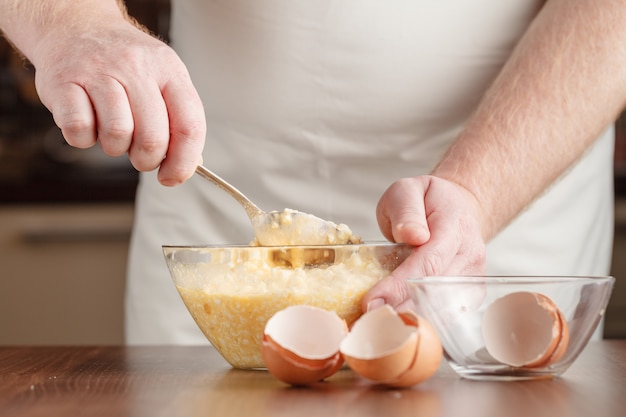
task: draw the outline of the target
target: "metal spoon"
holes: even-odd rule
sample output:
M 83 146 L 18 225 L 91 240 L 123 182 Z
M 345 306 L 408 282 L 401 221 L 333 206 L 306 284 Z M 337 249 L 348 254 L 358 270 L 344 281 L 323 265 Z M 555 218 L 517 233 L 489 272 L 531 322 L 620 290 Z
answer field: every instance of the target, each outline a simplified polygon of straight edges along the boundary
M 333 222 L 324 220 L 313 215 L 290 209 L 279 211 L 265 212 L 236 188 L 202 165 L 198 165 L 195 172 L 228 193 L 244 208 L 252 224 L 257 244 L 263 246 L 302 245 L 315 245 L 361 243 L 360 237 L 353 235 L 350 229 L 344 224 L 337 225 Z

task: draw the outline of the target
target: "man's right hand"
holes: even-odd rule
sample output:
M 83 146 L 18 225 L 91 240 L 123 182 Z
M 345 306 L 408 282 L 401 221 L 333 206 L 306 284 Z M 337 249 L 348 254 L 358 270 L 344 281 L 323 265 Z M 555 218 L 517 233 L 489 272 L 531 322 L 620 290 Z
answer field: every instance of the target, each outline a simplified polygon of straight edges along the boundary
M 39 34 L 38 39 L 16 43 L 17 47 L 27 46 L 22 52 L 31 60 L 36 70 L 36 87 L 42 102 L 52 113 L 68 144 L 80 148 L 87 148 L 99 142 L 104 152 L 113 157 L 127 153 L 132 164 L 138 171 L 149 171 L 159 168 L 158 180 L 165 185 L 176 185 L 190 178 L 201 158 L 206 130 L 206 124 L 203 106 L 184 65 L 177 55 L 169 46 L 141 30 L 116 9 L 115 2 L 97 0 L 90 6 L 103 8 L 107 17 L 85 10 L 84 2 L 59 2 L 67 16 L 50 19 L 50 26 L 32 31 Z M 23 29 L 17 40 L 27 39 Z

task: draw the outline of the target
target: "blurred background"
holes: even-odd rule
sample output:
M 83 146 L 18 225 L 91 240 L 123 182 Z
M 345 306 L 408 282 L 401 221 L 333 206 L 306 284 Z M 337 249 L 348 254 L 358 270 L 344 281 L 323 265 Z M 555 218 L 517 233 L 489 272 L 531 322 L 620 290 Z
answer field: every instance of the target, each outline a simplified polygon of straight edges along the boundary
M 41 105 L 35 90 L 33 69 L 13 51 L 9 44 L 0 37 L 0 345 L 37 344 L 123 344 L 123 306 L 126 259 L 133 217 L 134 197 L 138 176 L 125 157 L 108 158 L 96 147 L 86 150 L 73 149 L 66 144 L 47 109 Z M 626 194 L 626 115 L 617 122 L 615 165 L 616 216 L 613 271 L 617 282 L 607 313 L 605 325 L 605 338 L 626 338 Z M 167 41 L 170 8 L 168 0 L 126 0 L 129 13 Z

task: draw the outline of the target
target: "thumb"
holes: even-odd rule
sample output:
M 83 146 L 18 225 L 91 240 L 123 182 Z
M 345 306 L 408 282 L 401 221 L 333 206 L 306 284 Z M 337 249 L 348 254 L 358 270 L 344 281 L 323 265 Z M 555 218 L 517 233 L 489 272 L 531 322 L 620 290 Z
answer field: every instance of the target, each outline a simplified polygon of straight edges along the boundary
M 422 217 L 423 221 L 421 221 L 412 214 L 406 214 L 406 215 L 399 217 L 397 221 L 391 221 L 393 240 L 398 243 L 403 243 L 414 246 L 420 246 L 427 242 L 430 238 L 430 232 L 424 215 Z
M 386 238 L 394 242 L 418 246 L 424 244 L 430 239 L 430 235 L 424 202 L 426 190 L 426 185 L 418 178 L 406 178 L 397 181 L 390 186 L 380 199 L 377 208 L 377 219 L 381 230 Z

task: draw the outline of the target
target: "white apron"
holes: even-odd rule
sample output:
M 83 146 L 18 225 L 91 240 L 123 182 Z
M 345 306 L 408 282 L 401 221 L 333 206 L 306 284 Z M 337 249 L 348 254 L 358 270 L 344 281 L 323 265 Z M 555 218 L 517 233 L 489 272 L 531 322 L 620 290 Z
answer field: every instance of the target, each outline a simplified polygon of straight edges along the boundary
M 205 164 L 268 210 L 293 208 L 348 225 L 367 241 L 384 240 L 376 224 L 375 209 L 379 197 L 395 179 L 428 173 L 449 145 L 541 5 L 539 1 L 519 0 L 496 2 L 489 0 L 335 0 L 173 0 L 171 42 L 186 64 L 206 106 L 208 133 L 204 156 Z M 170 278 L 161 251 L 162 244 L 247 244 L 254 236 L 244 211 L 226 194 L 197 177 L 178 187 L 168 188 L 158 185 L 155 172 L 141 175 L 129 266 L 126 307 L 128 344 L 207 343 L 183 305 Z M 579 165 L 488 245 L 488 271 L 492 274 L 608 274 L 612 240 L 612 134 L 607 131 Z

